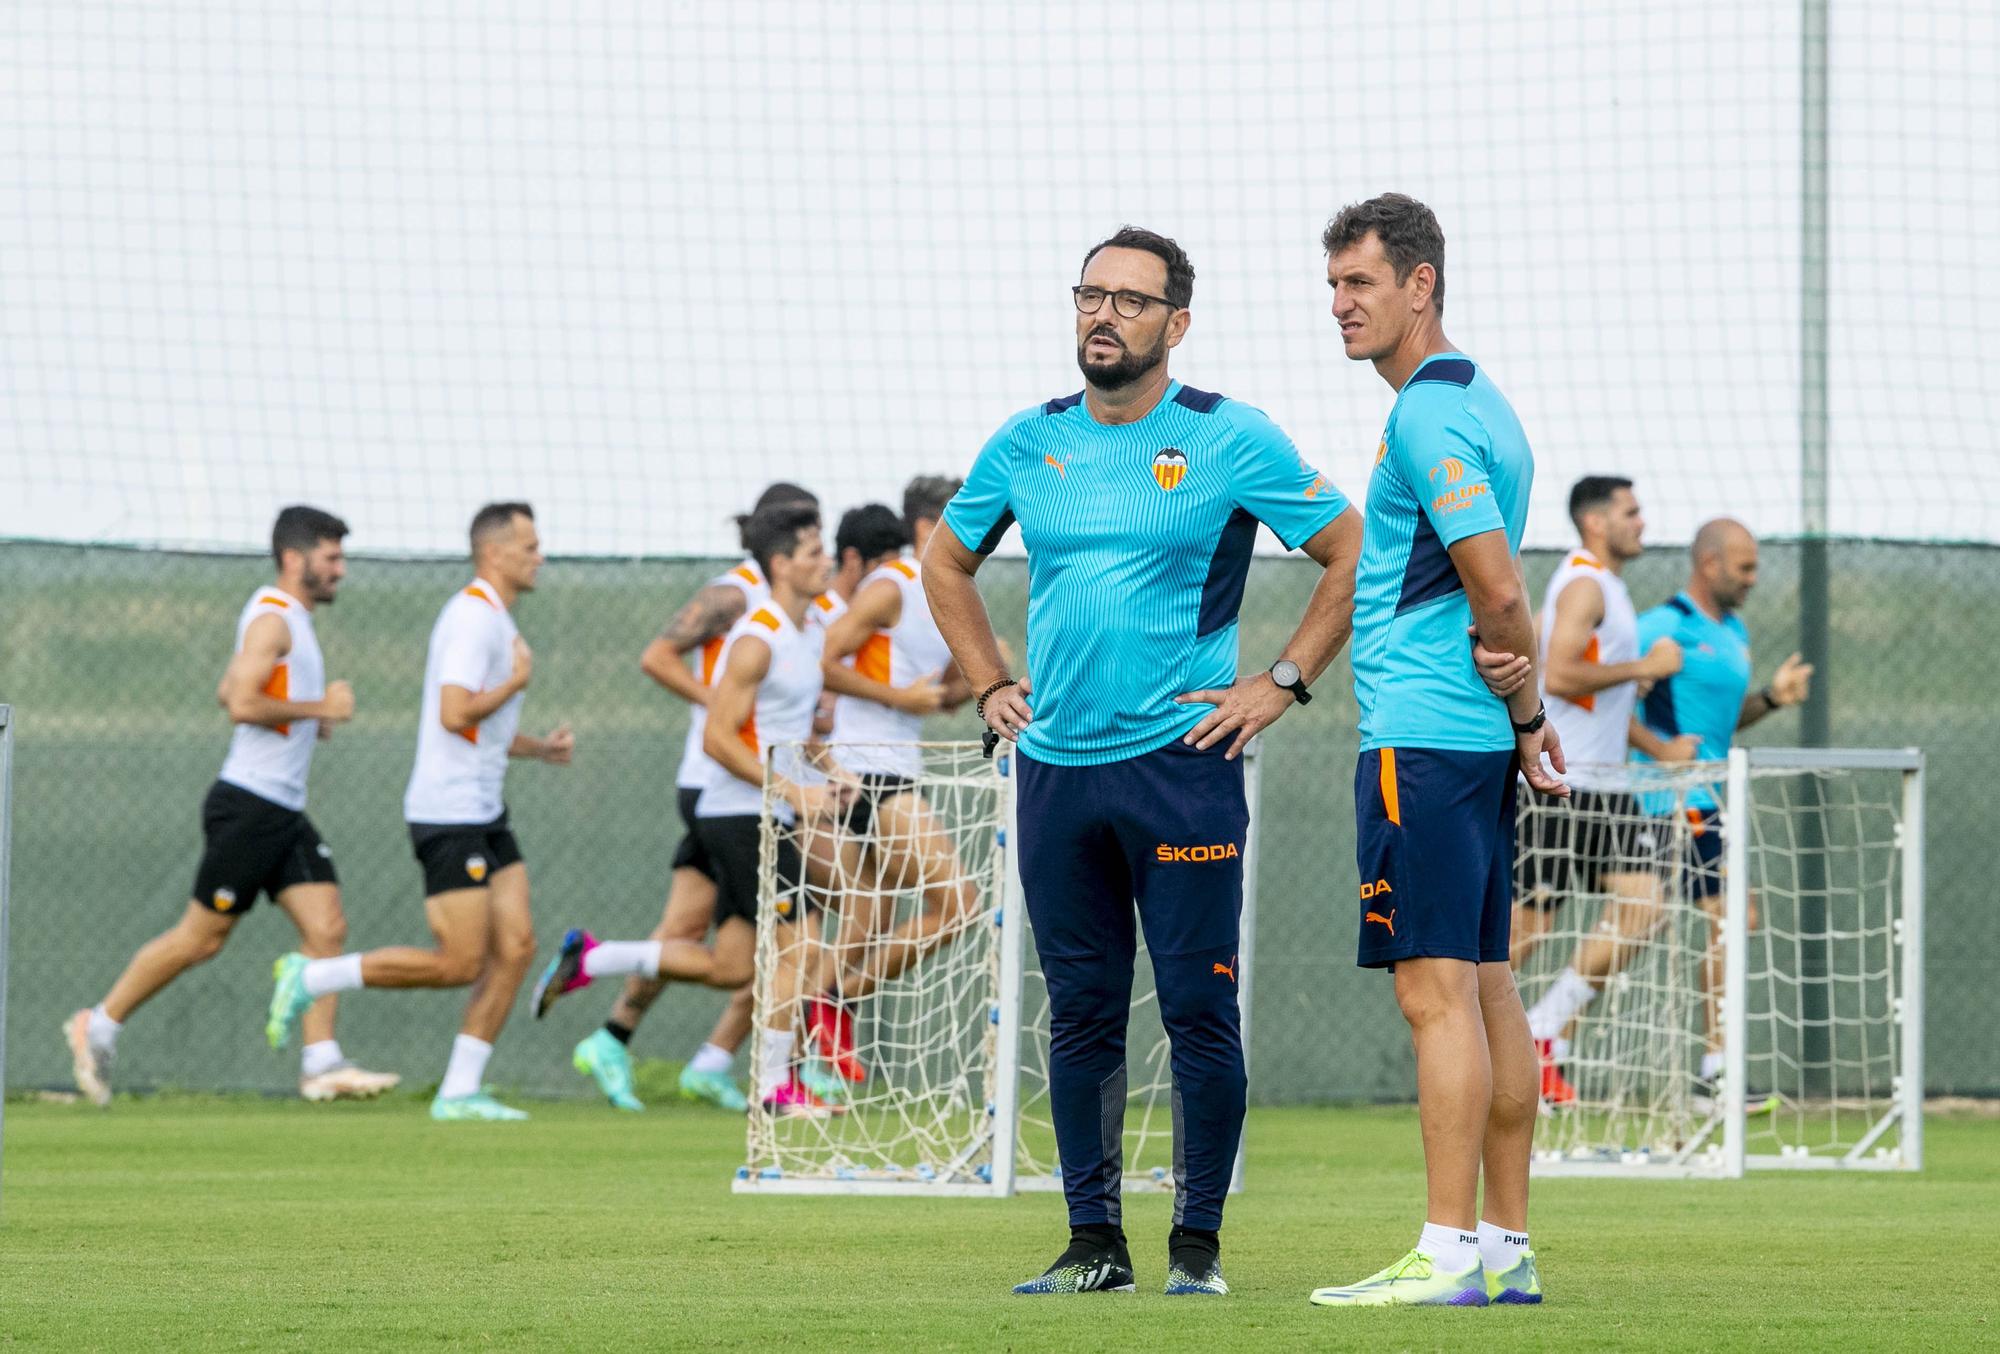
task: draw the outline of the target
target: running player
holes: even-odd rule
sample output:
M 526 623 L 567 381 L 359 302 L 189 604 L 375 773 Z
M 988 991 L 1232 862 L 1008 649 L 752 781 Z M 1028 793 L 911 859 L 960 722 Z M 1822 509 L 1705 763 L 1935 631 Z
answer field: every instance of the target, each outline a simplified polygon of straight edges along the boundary
M 271 534 L 277 579 L 252 593 L 236 625 L 236 648 L 216 695 L 235 726 L 225 763 L 201 806 L 205 846 L 190 901 L 177 924 L 139 949 L 101 1003 L 73 1015 L 63 1026 L 78 1089 L 100 1108 L 110 1103 L 109 1072 L 119 1031 L 135 1010 L 183 972 L 214 957 L 262 892 L 268 894 L 298 928 L 302 950 L 318 955 L 338 954 L 347 932 L 332 855 L 306 814 L 308 774 L 315 744 L 354 714 L 354 695 L 347 681 L 328 682 L 312 618 L 316 607 L 333 604 L 346 568 L 342 542 L 349 529 L 339 518 L 310 506 L 290 506 L 279 512 Z M 334 1035 L 335 999 L 328 996 L 305 1013 L 300 1092 L 309 1101 L 376 1095 L 400 1082 L 398 1075 L 367 1072 L 347 1062 Z
M 906 557 L 897 545 L 870 555 L 867 574 L 847 612 L 828 632 L 823 671 L 828 690 L 839 693 L 834 734 L 844 766 L 859 777 L 860 790 L 845 819 L 860 858 L 856 865 L 865 886 L 846 897 L 831 982 L 808 1003 L 807 1028 L 823 1060 L 846 1082 L 865 1082 L 868 1072 L 855 1053 L 851 1005 L 963 930 L 979 911 L 979 888 L 964 877 L 947 831 L 935 818 L 916 786 L 922 771 L 922 722 L 926 716 L 958 707 L 972 696 L 931 616 L 921 581 L 921 562 L 942 512 L 963 483 L 957 479 L 925 475 L 905 486 L 901 526 L 915 553 Z M 910 890 L 922 895 L 917 913 L 891 929 L 887 912 L 896 895 Z M 886 531 L 877 545 L 890 546 Z
M 765 761 L 775 749 L 808 740 L 822 687 L 819 662 L 824 633 L 806 614 L 827 582 L 828 566 L 816 508 L 790 503 L 752 515 L 744 535 L 771 591 L 725 638 L 702 747 L 718 768 L 695 804 L 695 833 L 717 872 L 716 935 L 712 946 L 689 940 L 599 941 L 587 931 L 573 929 L 535 987 L 534 1004 L 539 1018 L 558 997 L 608 975 L 660 977 L 733 989 L 750 982 L 754 972 Z M 793 1062 L 801 970 L 797 930 L 812 905 L 795 839 L 787 834 L 777 839 L 776 890 L 771 902 L 781 917 L 772 1022 L 764 1031 L 759 1096 L 768 1112 L 783 1114 L 824 1114 L 831 1108 L 802 1085 Z M 842 788 L 805 783 L 799 760 L 773 760 L 782 823 L 821 816 L 841 798 Z
M 707 938 L 715 917 L 716 873 L 694 830 L 694 806 L 715 765 L 702 750 L 707 705 L 727 633 L 751 607 L 769 595 L 764 574 L 741 535 L 755 513 L 786 504 L 819 505 L 813 493 L 793 483 L 774 482 L 760 494 L 750 514 L 736 518 L 746 557 L 737 565 L 708 581 L 669 621 L 641 654 L 641 669 L 660 686 L 689 704 L 689 723 L 676 780 L 676 801 L 683 834 L 671 864 L 668 897 L 652 940 L 700 942 Z M 591 1076 L 612 1105 L 627 1112 L 644 1110 L 634 1092 L 629 1043 L 642 1020 L 668 984 L 658 977 L 628 977 L 603 1026 L 576 1044 L 571 1061 L 578 1071 Z M 733 1076 L 734 1059 L 752 1024 L 752 992 L 747 982 L 734 992 L 709 1034 L 682 1069 L 678 1091 L 684 1099 L 708 1102 L 740 1114 L 748 1105 Z
M 274 1048 L 284 1045 L 299 1014 L 319 996 L 357 988 L 473 988 L 430 1116 L 440 1120 L 518 1120 L 528 1115 L 503 1105 L 481 1088 L 485 1067 L 535 949 L 527 867 L 509 824 L 502 788 L 509 758 L 530 758 L 563 766 L 570 761 L 575 740 L 566 724 L 542 739 L 517 732 L 534 658 L 511 617 L 514 602 L 533 588 L 544 559 L 531 507 L 524 503 L 493 503 L 478 510 L 469 532 L 476 578 L 445 603 L 429 640 L 415 763 L 403 802 L 414 851 L 424 875 L 427 919 L 438 942 L 436 948 L 394 947 L 313 960 L 297 952 L 278 959 L 266 1035 Z
M 1248 814 L 1239 752 L 1251 737 L 1312 696 L 1308 688 L 1346 641 L 1361 518 L 1260 410 L 1170 378 L 1169 355 L 1192 324 L 1193 269 L 1179 244 L 1154 232 L 1128 226 L 1090 249 L 1073 295 L 1075 352 L 1085 388 L 1022 411 L 990 438 L 932 540 L 921 576 L 936 624 L 979 697 L 974 708 L 993 736 L 1015 739 L 1021 881 L 1050 996 L 1050 1096 L 1071 1228 L 1068 1248 L 1017 1293 L 1052 1294 L 1130 1289 L 1136 1283 L 1122 1226 L 1121 1153 L 1136 907 L 1148 941 L 1175 1086 L 1175 1197 L 1165 1293 L 1226 1294 L 1218 1235 L 1242 1127 L 1246 1081 L 1235 975 Z M 1260 522 L 1323 568 L 1303 619 L 1272 667 L 1238 678 L 1238 618 Z M 1017 520 L 1029 558 L 1028 682 L 1012 678 L 972 577 Z
M 1364 544 L 1356 585 L 1354 671 L 1362 738 L 1355 790 L 1360 887 L 1358 963 L 1393 972 L 1395 996 L 1412 1032 L 1427 1183 L 1426 1220 L 1417 1243 L 1402 1259 L 1357 1284 L 1316 1290 L 1310 1300 L 1322 1305 L 1538 1303 L 1540 1287 L 1527 1233 L 1528 1176 L 1537 1099 L 1535 1057 L 1507 956 L 1513 885 L 1516 769 L 1540 792 L 1563 794 L 1561 745 L 1541 706 L 1538 685 L 1526 682 L 1503 702 L 1482 685 L 1465 635 L 1470 623 L 1493 649 L 1533 659 L 1536 639 L 1517 560 L 1533 475 L 1533 456 L 1517 416 L 1477 363 L 1454 349 L 1442 330 L 1444 238 L 1433 212 L 1405 194 L 1389 194 L 1342 209 L 1323 233 L 1334 313 L 1348 358 L 1369 361 L 1396 393 L 1368 491 Z
M 1737 521 L 1721 517 L 1703 525 L 1694 538 L 1689 578 L 1680 594 L 1638 618 L 1639 642 L 1647 646 L 1671 639 L 1684 655 L 1680 670 L 1656 682 L 1645 696 L 1633 737 L 1638 761 L 1658 759 L 1662 746 L 1675 756 L 1689 752 L 1699 761 L 1726 761 L 1736 731 L 1808 698 L 1813 667 L 1794 652 L 1780 664 L 1769 684 L 1753 694 L 1749 633 L 1737 613 L 1757 581 L 1758 554 L 1756 538 Z M 1722 960 L 1720 941 L 1723 849 L 1727 827 L 1711 787 L 1697 785 L 1688 793 L 1691 862 L 1664 861 L 1664 870 L 1682 874 L 1692 898 L 1711 916 L 1711 944 L 1703 960 L 1707 1044 L 1697 1079 L 1697 1091 L 1710 1095 L 1723 1063 L 1722 1027 L 1717 1010 Z M 1657 910 L 1640 910 L 1613 930 L 1589 937 L 1579 948 L 1571 970 L 1545 993 L 1530 1018 L 1538 1029 L 1560 1031 L 1594 999 L 1609 977 L 1635 958 L 1656 924 Z

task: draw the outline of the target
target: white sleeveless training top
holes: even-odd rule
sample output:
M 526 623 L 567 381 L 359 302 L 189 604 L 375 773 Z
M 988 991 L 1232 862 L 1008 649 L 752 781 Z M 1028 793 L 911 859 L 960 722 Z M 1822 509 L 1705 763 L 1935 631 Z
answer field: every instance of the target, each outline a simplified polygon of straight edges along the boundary
M 717 673 L 726 667 L 729 654 L 740 640 L 750 635 L 766 643 L 771 651 L 769 669 L 756 691 L 752 714 L 736 733 L 762 764 L 772 746 L 805 742 L 811 736 L 814 713 L 822 688 L 820 663 L 824 642 L 824 628 L 809 622 L 802 631 L 775 605 L 766 601 L 737 623 L 727 635 Z M 696 817 L 713 818 L 761 814 L 762 784 L 750 784 L 711 760 L 713 772 L 696 805 Z M 799 757 L 781 756 L 776 769 L 788 778 L 804 780 Z M 789 806 L 780 805 L 776 816 L 788 823 L 793 820 Z
M 928 607 L 918 562 L 908 557 L 888 562 L 865 578 L 856 593 L 886 579 L 902 592 L 899 618 L 895 625 L 871 635 L 848 663 L 862 675 L 894 688 L 906 688 L 925 676 L 940 677 L 952 657 Z M 923 717 L 866 699 L 842 694 L 837 702 L 834 740 L 844 745 L 839 754 L 843 766 L 852 771 L 915 778 L 921 774 L 922 753 L 914 747 L 886 747 L 881 744 L 913 744 L 922 737 Z
M 689 725 L 676 778 L 677 788 L 700 790 L 706 786 L 717 765 L 702 751 L 706 720 L 706 707 L 692 704 L 689 714 Z M 754 560 L 747 559 L 736 567 L 708 581 L 705 587 L 732 586 L 743 593 L 746 601 L 746 614 L 768 599 L 768 585 Z M 693 663 L 694 676 L 705 687 L 713 687 L 727 639 L 727 634 L 710 639 L 703 644 Z
M 295 720 L 274 729 L 262 725 L 236 724 L 219 779 L 293 811 L 303 811 L 307 801 L 307 779 L 320 721 Z M 243 609 L 236 630 L 235 652 L 241 652 L 248 627 L 261 615 L 276 615 L 287 625 L 291 647 L 265 684 L 264 693 L 277 700 L 316 701 L 325 696 L 325 669 L 310 612 L 301 601 L 274 587 L 259 588 Z
M 1626 682 L 1571 700 L 1548 693 L 1544 668 L 1541 694 L 1550 719 L 1555 723 L 1570 771 L 1565 778 L 1580 789 L 1602 789 L 1611 787 L 1600 768 L 1626 761 L 1629 724 L 1636 700 L 1636 683 Z M 1585 577 L 1597 582 L 1603 597 L 1603 618 L 1590 637 L 1583 654 L 1585 661 L 1606 665 L 1632 662 L 1639 658 L 1637 616 L 1623 580 L 1583 549 L 1571 552 L 1550 579 L 1543 599 L 1540 641 L 1545 656 L 1553 634 L 1557 599 L 1570 582 Z
M 497 821 L 504 809 L 504 782 L 510 746 L 518 731 L 526 690 L 517 692 L 482 722 L 458 734 L 441 723 L 441 688 L 452 684 L 475 694 L 503 685 L 513 671 L 513 643 L 518 631 L 496 588 L 478 578 L 447 601 L 432 632 L 427 656 L 416 756 L 404 803 L 406 822 L 430 824 L 483 824 Z

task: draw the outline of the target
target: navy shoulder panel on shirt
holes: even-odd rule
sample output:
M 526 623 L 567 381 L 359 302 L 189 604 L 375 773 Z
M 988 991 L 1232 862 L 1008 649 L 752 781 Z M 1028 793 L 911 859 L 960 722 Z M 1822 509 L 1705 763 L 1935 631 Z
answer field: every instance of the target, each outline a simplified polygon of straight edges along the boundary
M 1184 385 L 1174 395 L 1174 402 L 1195 412 L 1205 414 L 1212 413 L 1218 405 L 1222 403 L 1226 397 L 1220 394 L 1200 390 Z
M 1428 363 L 1412 376 L 1407 384 L 1438 383 L 1465 387 L 1470 385 L 1476 373 L 1475 364 L 1468 359 L 1455 358 Z
M 1050 399 L 1043 404 L 1041 413 L 1051 415 L 1063 412 L 1078 405 L 1083 400 L 1083 391 L 1071 395 Z
M 1663 605 L 1678 612 L 1684 616 L 1692 616 L 1694 611 L 1690 604 L 1678 595 L 1667 600 Z

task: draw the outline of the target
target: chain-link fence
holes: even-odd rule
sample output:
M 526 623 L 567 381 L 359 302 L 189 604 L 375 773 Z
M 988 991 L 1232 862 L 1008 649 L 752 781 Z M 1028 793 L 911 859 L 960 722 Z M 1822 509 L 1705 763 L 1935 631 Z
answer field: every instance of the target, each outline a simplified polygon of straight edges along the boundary
M 220 763 L 228 728 L 212 697 L 241 603 L 269 571 L 260 559 L 14 543 L 0 549 L 0 701 L 15 706 L 18 745 L 9 1084 L 51 1087 L 67 1078 L 60 1019 L 101 997 L 132 951 L 184 909 L 200 847 L 198 804 Z M 1985 1028 L 2000 922 L 1990 897 L 2000 858 L 1987 784 L 1999 750 L 1987 681 L 2000 654 L 1978 620 L 2000 614 L 2000 549 L 1842 541 L 1833 548 L 1833 743 L 1920 746 L 1929 754 L 1928 1082 L 1935 1092 L 2000 1091 L 2000 1048 Z M 589 924 L 601 934 L 642 935 L 657 921 L 678 828 L 671 792 L 687 711 L 639 672 L 637 657 L 668 611 L 716 571 L 717 561 L 554 561 L 516 613 L 538 656 L 524 727 L 572 721 L 579 740 L 574 766 L 515 765 L 508 797 L 534 882 L 538 931 L 546 950 L 566 925 Z M 1262 1101 L 1406 1097 L 1411 1081 L 1409 1042 L 1385 980 L 1353 968 L 1353 705 L 1344 658 L 1320 681 L 1321 700 L 1286 717 L 1266 747 L 1252 1093 Z M 354 946 L 424 941 L 421 883 L 399 812 L 413 749 L 426 638 L 437 608 L 467 573 L 461 563 L 360 560 L 318 623 L 330 675 L 354 681 L 360 713 L 317 753 L 310 811 L 337 855 Z M 132 1021 L 119 1046 L 121 1086 L 284 1088 L 295 1078 L 293 1060 L 270 1055 L 261 1038 L 270 959 L 293 943 L 290 922 L 260 906 L 214 962 L 175 983 Z M 422 1083 L 440 1075 L 464 994 L 363 992 L 343 998 L 340 1035 L 351 1054 Z M 544 1091 L 582 1091 L 566 1053 L 610 996 L 569 1001 L 540 1026 L 519 1010 L 499 1043 L 494 1081 Z M 1244 665 L 1260 668 L 1281 646 L 1304 606 L 1314 570 L 1296 560 L 1260 559 L 1253 568 L 1241 627 Z M 1798 548 L 1766 545 L 1762 581 L 1745 610 L 1762 678 L 1796 644 Z M 664 997 L 636 1042 L 642 1054 L 682 1059 L 706 1032 L 719 998 L 685 987 Z M 997 625 L 1019 648 L 1025 616 L 1025 569 L 999 558 L 980 574 Z M 1671 595 L 1685 571 L 1685 551 L 1658 547 L 1626 574 L 1642 607 Z M 1795 742 L 1795 714 L 1760 723 L 1747 742 Z M 1527 573 L 1538 591 L 1555 557 L 1532 555 Z M 965 717 L 937 732 L 968 734 Z

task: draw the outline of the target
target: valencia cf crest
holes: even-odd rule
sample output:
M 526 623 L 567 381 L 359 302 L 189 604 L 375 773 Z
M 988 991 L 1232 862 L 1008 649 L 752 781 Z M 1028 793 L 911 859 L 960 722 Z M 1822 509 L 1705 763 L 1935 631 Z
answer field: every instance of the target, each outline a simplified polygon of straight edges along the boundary
M 213 896 L 213 905 L 215 910 L 219 912 L 227 912 L 231 910 L 237 901 L 237 895 L 233 890 L 226 887 L 217 888 Z
M 1171 491 L 1184 479 L 1188 468 L 1187 455 L 1177 448 L 1169 447 L 1160 451 L 1154 458 L 1152 468 L 1154 476 L 1162 490 Z
M 488 864 L 484 856 L 476 854 L 467 858 L 465 864 L 466 873 L 476 884 L 485 881 L 488 869 Z

